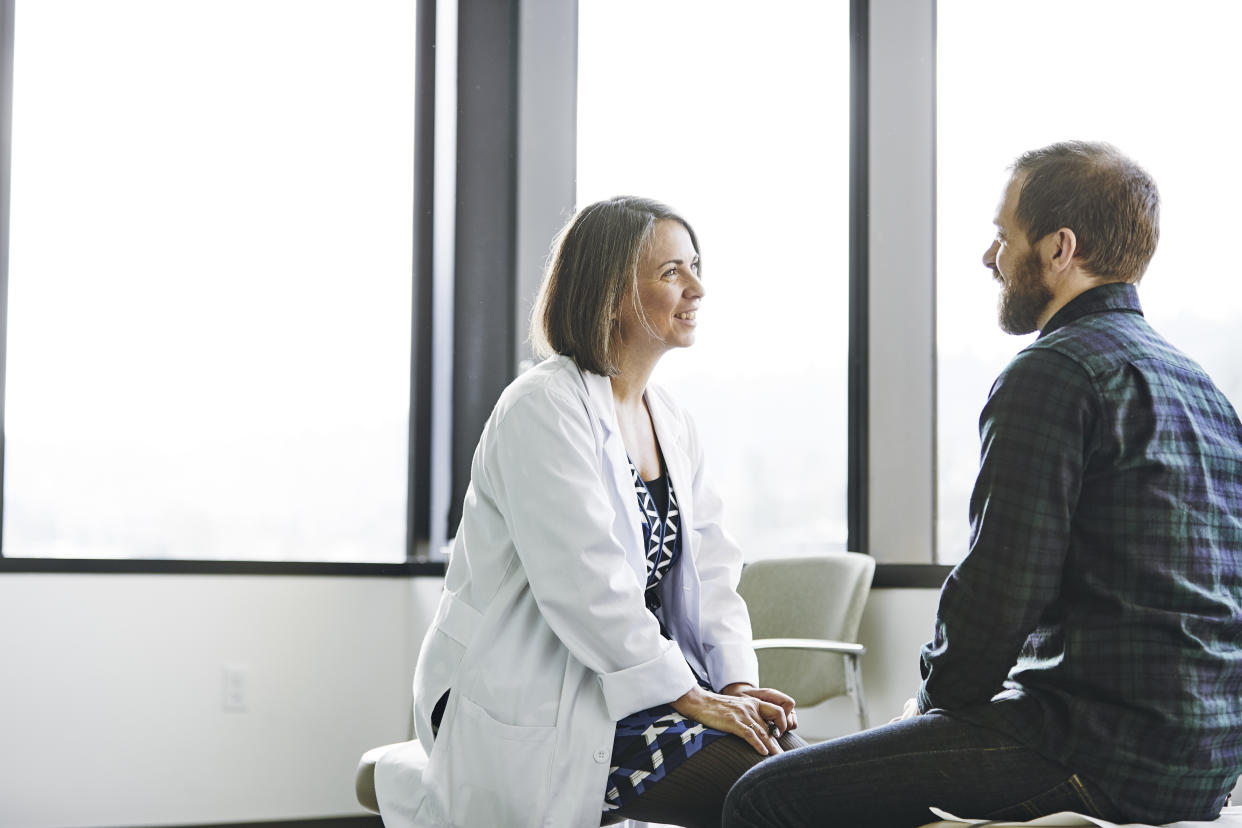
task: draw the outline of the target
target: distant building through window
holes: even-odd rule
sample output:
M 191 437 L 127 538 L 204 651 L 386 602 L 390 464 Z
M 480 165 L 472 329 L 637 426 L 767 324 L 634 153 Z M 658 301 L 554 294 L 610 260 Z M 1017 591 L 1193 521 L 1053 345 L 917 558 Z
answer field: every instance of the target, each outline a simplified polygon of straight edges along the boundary
M 1235 103 L 1242 62 L 1235 40 L 1242 23 L 1242 3 L 1196 0 L 1174 4 L 1149 0 L 1047 0 L 997 3 L 990 0 L 939 0 L 937 7 L 937 105 L 938 473 L 938 557 L 951 564 L 965 555 L 968 539 L 967 504 L 978 461 L 977 418 L 995 376 L 1032 337 L 1011 337 L 998 331 L 995 309 L 997 289 L 980 260 L 995 231 L 991 223 L 1014 157 L 1027 150 L 1068 138 L 1112 142 L 1148 170 L 1162 190 L 1160 247 L 1138 290 L 1147 319 L 1172 342 L 1202 364 L 1237 408 L 1242 402 L 1242 287 L 1231 245 L 1237 234 L 1234 195 L 1242 189 L 1242 174 L 1234 158 L 1242 117 Z
M 41 0 L 17 5 L 13 102 L 11 228 L 6 356 L 3 554 L 8 557 L 135 558 L 398 562 L 405 560 L 410 331 L 415 3 L 411 1 L 305 3 L 283 0 L 204 2 Z
M 579 4 L 578 205 L 615 195 L 641 195 L 665 201 L 686 216 L 700 237 L 706 289 L 696 346 L 664 357 L 655 377 L 691 412 L 704 439 L 708 472 L 725 499 L 727 524 L 750 558 L 846 548 L 849 159 L 849 4 L 777 1 L 761 8 L 703 0 L 593 0 Z

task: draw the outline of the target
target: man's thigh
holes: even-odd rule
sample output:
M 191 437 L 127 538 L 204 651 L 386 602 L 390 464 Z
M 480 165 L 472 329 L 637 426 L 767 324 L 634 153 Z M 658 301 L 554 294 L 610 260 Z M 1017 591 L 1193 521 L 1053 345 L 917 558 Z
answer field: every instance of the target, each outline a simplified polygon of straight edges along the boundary
M 1096 813 L 1109 809 L 1106 803 L 1097 804 L 1074 773 L 997 732 L 956 720 L 943 714 L 930 713 L 774 757 L 745 774 L 733 788 L 725 806 L 725 828 L 812 828 L 911 828 L 937 819 L 927 808 L 934 805 L 961 816 L 1025 819 L 1062 810 Z

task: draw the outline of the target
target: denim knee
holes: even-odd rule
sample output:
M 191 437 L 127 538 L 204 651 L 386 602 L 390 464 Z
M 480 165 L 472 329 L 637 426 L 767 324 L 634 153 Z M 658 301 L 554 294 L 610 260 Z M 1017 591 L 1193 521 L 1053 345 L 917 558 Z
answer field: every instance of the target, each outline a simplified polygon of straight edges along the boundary
M 777 775 L 781 773 L 778 758 L 774 757 L 751 768 L 732 786 L 726 798 L 723 809 L 722 828 L 759 828 L 770 823 L 763 818 L 770 814 L 772 810 L 764 805 Z

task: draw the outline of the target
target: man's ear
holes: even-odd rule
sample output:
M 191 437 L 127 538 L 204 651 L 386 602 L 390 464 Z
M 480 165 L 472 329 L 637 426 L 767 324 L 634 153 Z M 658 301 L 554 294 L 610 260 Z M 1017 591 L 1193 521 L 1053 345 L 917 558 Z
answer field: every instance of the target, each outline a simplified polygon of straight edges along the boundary
M 1045 236 L 1041 243 L 1047 265 L 1055 272 L 1064 272 L 1069 268 L 1076 253 L 1077 247 L 1076 235 L 1071 228 L 1063 227 Z

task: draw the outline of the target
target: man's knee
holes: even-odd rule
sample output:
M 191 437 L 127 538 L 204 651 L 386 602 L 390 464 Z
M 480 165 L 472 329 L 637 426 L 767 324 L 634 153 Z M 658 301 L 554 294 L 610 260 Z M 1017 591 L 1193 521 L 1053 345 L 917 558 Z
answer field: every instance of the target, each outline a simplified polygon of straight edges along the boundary
M 782 777 L 780 757 L 774 757 L 753 767 L 740 777 L 730 790 L 725 800 L 723 812 L 723 827 L 728 828 L 758 828 L 766 823 L 759 821 L 762 815 L 771 811 L 762 804 Z

